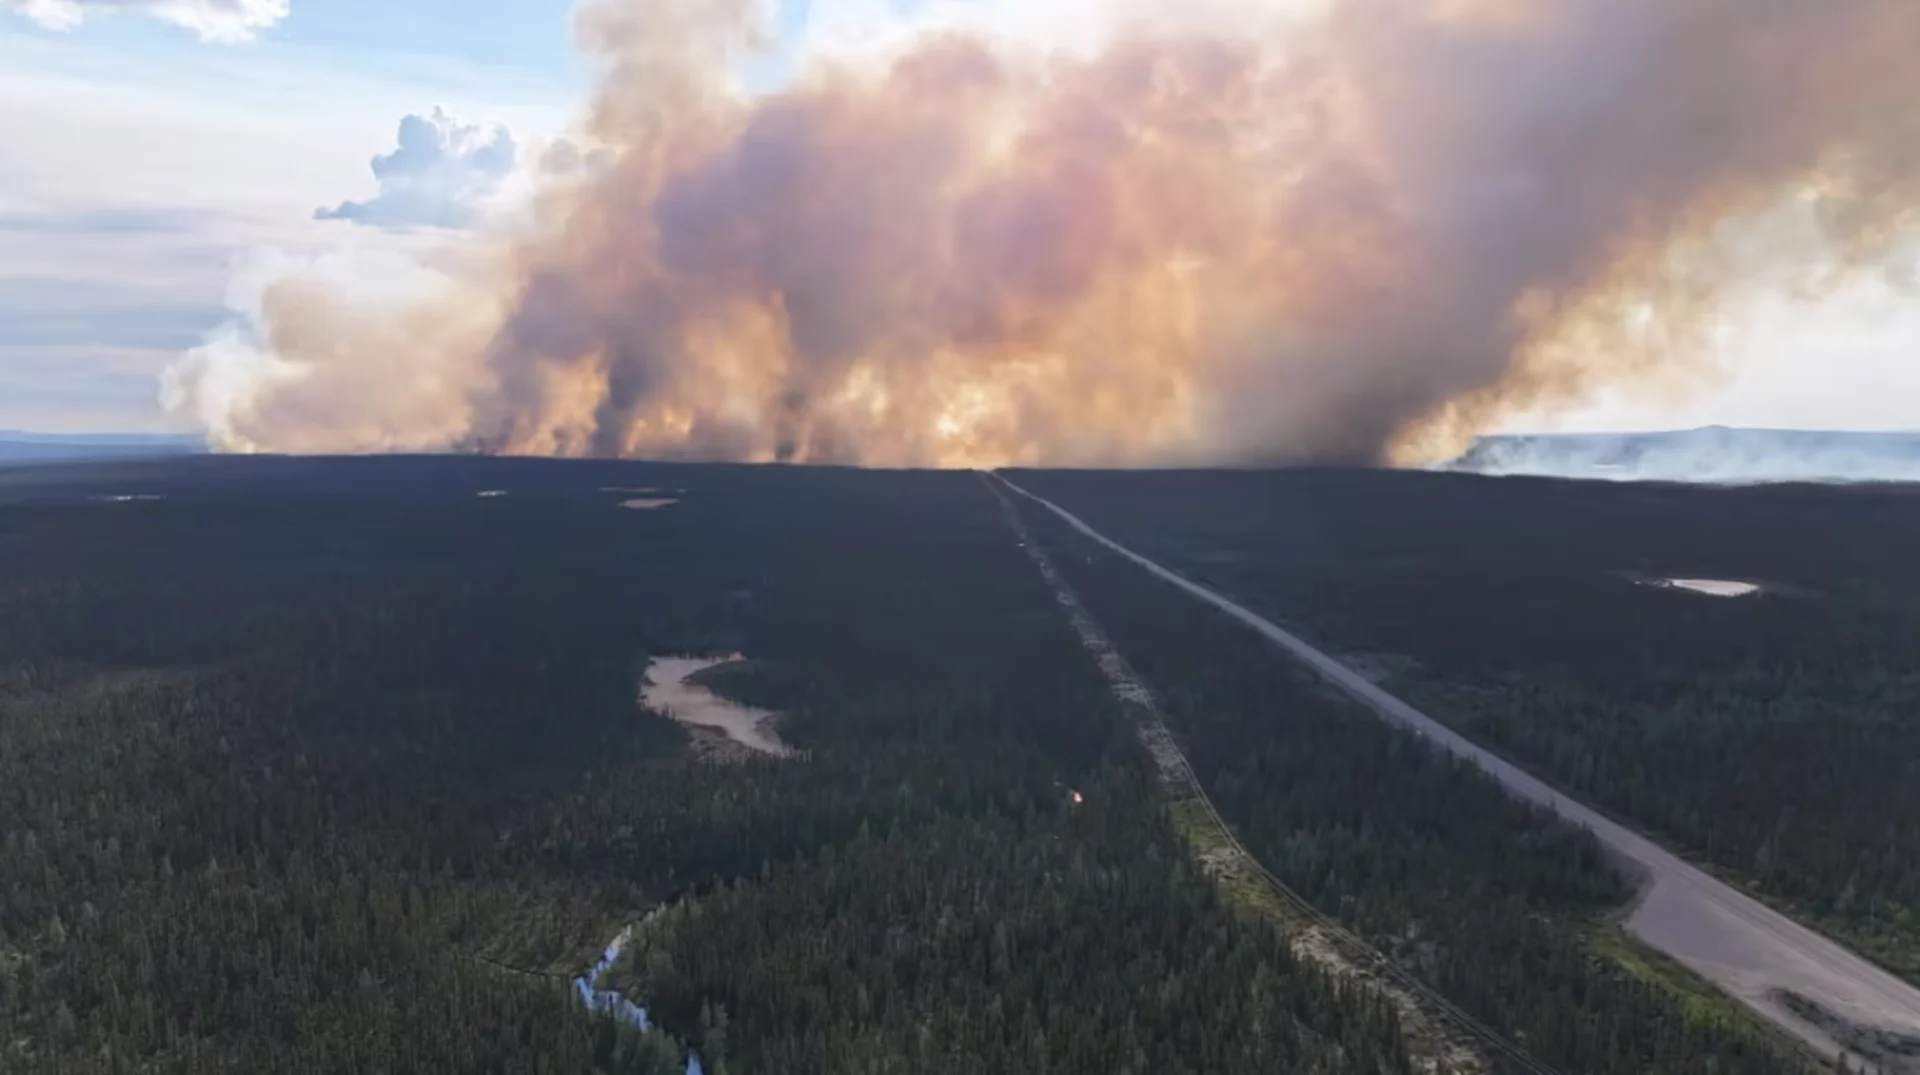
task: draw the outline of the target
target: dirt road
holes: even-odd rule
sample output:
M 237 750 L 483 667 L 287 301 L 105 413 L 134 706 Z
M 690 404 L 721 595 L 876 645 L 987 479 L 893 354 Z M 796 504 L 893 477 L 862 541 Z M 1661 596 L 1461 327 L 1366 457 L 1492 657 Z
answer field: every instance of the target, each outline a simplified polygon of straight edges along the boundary
M 1693 970 L 1780 1027 L 1831 1058 L 1846 1045 L 1858 1052 L 1858 1035 L 1800 1018 L 1780 997 L 1783 990 L 1806 997 L 1857 1028 L 1920 1040 L 1920 990 L 1697 868 L 1671 852 L 1480 747 L 1371 682 L 1365 676 L 1248 609 L 1136 553 L 1100 533 L 1063 508 L 995 475 L 1016 493 L 1049 510 L 1088 537 L 1257 631 L 1386 719 L 1401 724 L 1485 771 L 1515 796 L 1542 805 L 1568 821 L 1581 826 L 1646 877 L 1646 886 L 1627 926 L 1636 937 Z

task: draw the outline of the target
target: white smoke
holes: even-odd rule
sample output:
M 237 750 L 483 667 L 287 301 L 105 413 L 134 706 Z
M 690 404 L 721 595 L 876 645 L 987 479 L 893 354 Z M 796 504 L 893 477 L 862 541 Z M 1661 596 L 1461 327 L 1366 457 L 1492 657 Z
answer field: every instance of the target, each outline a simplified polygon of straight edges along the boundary
M 362 450 L 419 450 L 442 445 L 461 433 L 441 419 L 470 386 L 463 369 L 440 368 L 427 355 L 405 363 L 406 376 L 395 378 L 393 359 L 426 333 L 458 330 L 455 325 L 418 326 L 404 313 L 443 300 L 458 288 L 460 252 L 443 246 L 431 256 L 390 241 L 343 246 L 321 254 L 301 256 L 274 249 L 259 251 L 244 265 L 230 286 L 226 302 L 236 316 L 163 372 L 160 390 L 161 404 L 170 412 L 187 414 L 207 432 L 210 440 L 234 451 L 323 451 L 330 445 L 300 441 L 260 445 L 229 421 L 242 405 L 267 390 L 295 403 L 285 418 L 297 425 L 302 406 L 351 409 Z M 337 317 L 342 308 L 371 314 L 350 359 L 323 369 L 287 362 L 278 352 L 298 345 L 304 322 Z M 287 287 L 289 278 L 303 282 L 301 287 Z
M 1745 484 L 1789 482 L 1920 482 L 1920 432 L 1867 432 L 1747 429 L 1709 427 L 1675 432 L 1495 436 L 1482 438 L 1468 453 L 1438 469 L 1498 476 L 1535 476 L 1594 480 Z
M 172 378 L 173 401 L 201 416 L 224 447 L 357 451 L 421 448 L 921 465 L 1411 461 L 1435 459 L 1520 410 L 1585 402 L 1600 388 L 1702 369 L 1718 321 L 1756 286 L 1818 293 L 1875 265 L 1920 223 L 1920 122 L 1909 107 L 1920 78 L 1905 49 L 1920 33 L 1914 0 L 1352 0 L 1314 5 L 1222 0 L 1147 13 L 1129 0 L 1080 0 L 1098 30 L 1056 47 L 963 25 L 843 35 L 776 92 L 742 94 L 738 68 L 769 37 L 760 0 L 604 0 L 584 7 L 577 28 L 601 80 L 574 133 L 604 160 L 575 170 L 559 151 L 526 219 L 418 304 L 355 300 L 320 275 L 292 273 L 260 291 L 225 355 L 197 351 Z

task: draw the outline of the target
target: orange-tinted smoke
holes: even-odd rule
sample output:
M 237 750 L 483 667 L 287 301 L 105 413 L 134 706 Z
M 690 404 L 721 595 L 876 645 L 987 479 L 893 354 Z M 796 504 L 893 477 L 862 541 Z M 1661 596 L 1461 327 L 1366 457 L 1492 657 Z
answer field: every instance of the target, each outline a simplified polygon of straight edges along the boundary
M 463 448 L 511 452 L 933 465 L 1380 461 L 1455 443 L 1513 408 L 1566 399 L 1688 359 L 1687 339 L 1725 297 L 1761 277 L 1813 284 L 1856 268 L 1915 223 L 1920 199 L 1920 2 L 1909 0 L 1333 0 L 1324 14 L 1284 30 L 1254 18 L 1125 27 L 1098 53 L 1039 56 L 959 33 L 927 33 L 883 61 L 808 68 L 784 93 L 744 98 L 724 78 L 754 31 L 750 0 L 620 0 L 584 14 L 581 38 L 608 68 L 583 133 L 610 152 L 602 169 L 555 180 L 537 199 L 537 223 L 415 305 L 364 309 L 297 278 L 270 288 L 262 315 L 271 373 L 188 393 L 226 446 L 303 452 Z M 1627 310 L 1656 311 L 1677 345 L 1654 353 L 1623 345 Z

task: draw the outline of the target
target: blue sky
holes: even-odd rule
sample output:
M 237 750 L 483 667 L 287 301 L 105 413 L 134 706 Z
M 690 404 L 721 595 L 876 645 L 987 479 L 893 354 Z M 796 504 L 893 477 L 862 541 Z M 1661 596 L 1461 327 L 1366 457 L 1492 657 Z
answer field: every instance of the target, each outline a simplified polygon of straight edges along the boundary
M 469 163 L 498 160 L 497 124 L 521 147 L 559 133 L 590 87 L 572 48 L 568 0 L 292 0 L 280 16 L 281 0 L 186 0 L 205 9 L 218 39 L 143 12 L 140 0 L 0 0 L 0 206 L 0 428 L 60 431 L 169 429 L 175 422 L 158 405 L 158 371 L 221 324 L 235 272 L 261 249 L 304 252 L 384 240 L 356 223 L 449 223 L 445 213 L 422 205 L 443 193 L 470 194 L 489 179 Z M 395 152 L 403 116 L 440 151 L 459 146 L 409 175 L 377 180 L 370 161 Z M 806 26 L 810 0 L 789 0 L 779 13 L 786 32 L 797 37 Z M 220 32 L 219 18 L 254 19 L 248 41 Z M 336 213 L 334 219 L 314 220 L 316 208 Z

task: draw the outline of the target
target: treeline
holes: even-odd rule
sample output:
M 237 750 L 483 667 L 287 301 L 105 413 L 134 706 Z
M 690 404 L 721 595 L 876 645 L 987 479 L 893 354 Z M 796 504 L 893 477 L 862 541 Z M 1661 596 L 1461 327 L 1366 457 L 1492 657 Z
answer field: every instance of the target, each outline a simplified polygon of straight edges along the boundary
M 1599 955 L 1593 942 L 1630 890 L 1589 837 L 1511 799 L 1484 775 L 1379 720 L 1288 661 L 1259 636 L 1081 537 L 1049 513 L 1022 502 L 1022 513 L 1129 662 L 1155 690 L 1204 787 L 1252 853 L 1296 890 L 1479 1019 L 1557 1070 L 1589 1072 L 1778 1072 L 1796 1070 L 1801 1062 L 1741 1015 L 1688 1006 L 1662 981 L 1637 977 Z
M 1907 486 L 1779 486 L 1736 488 L 1565 482 L 1433 474 L 1299 471 L 1184 474 L 1030 474 L 1028 481 L 1113 535 L 1324 643 L 1396 673 L 1390 686 L 1431 713 L 1819 924 L 1908 978 L 1920 982 L 1920 755 L 1920 563 L 1907 552 L 1920 537 L 1920 501 Z M 1728 600 L 1643 583 L 1677 577 L 1758 582 L 1761 595 Z
M 448 460 L 199 460 L 8 472 L 0 497 L 0 1070 L 88 1073 L 678 1072 L 691 1045 L 725 1072 L 1215 1071 L 1229 1065 L 1309 1072 L 1394 1073 L 1410 1070 L 1396 1024 L 1374 1000 L 1293 963 L 1266 929 L 1230 914 L 1182 856 L 1102 683 L 973 476 Z M 636 713 L 634 691 L 646 654 L 737 651 L 756 658 L 752 676 L 727 687 L 788 714 L 781 734 L 809 751 L 805 762 L 712 766 L 690 760 L 678 727 Z M 662 1031 L 646 1035 L 585 1013 L 570 984 L 620 928 L 659 908 L 626 975 Z M 601 485 L 685 490 L 672 510 L 622 512 Z M 164 495 L 159 501 L 95 502 L 107 492 Z

